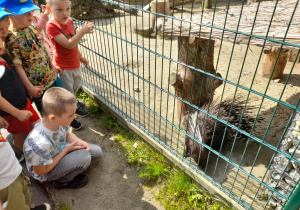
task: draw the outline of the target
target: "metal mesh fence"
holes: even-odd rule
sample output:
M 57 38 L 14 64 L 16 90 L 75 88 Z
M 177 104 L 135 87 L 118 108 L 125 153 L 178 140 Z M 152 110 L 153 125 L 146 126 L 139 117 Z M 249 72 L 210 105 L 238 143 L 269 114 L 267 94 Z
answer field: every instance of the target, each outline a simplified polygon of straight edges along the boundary
M 215 1 L 211 10 L 203 8 L 202 2 L 190 1 L 156 1 L 152 4 L 148 1 L 90 1 L 88 7 L 84 1 L 72 1 L 72 11 L 76 10 L 76 18 L 87 19 L 95 23 L 95 33 L 84 37 L 80 43 L 81 54 L 89 60 L 89 67 L 83 67 L 83 84 L 92 91 L 103 101 L 123 117 L 129 120 L 179 158 L 187 162 L 191 168 L 206 177 L 207 181 L 211 182 L 244 207 L 250 209 L 263 209 L 268 207 L 281 208 L 285 206 L 299 182 L 299 169 L 298 144 L 295 139 L 300 139 L 299 130 L 296 120 L 300 95 L 300 67 L 299 63 L 300 43 L 300 13 L 299 0 L 278 1 L 260 1 L 249 5 L 244 1 Z M 283 158 L 278 164 L 282 168 L 274 173 L 274 163 L 278 163 L 278 155 Z M 74 19 L 80 29 L 83 20 Z M 285 141 L 289 141 L 289 148 L 282 149 Z M 295 132 L 295 136 L 286 137 L 288 131 Z M 100 8 L 103 13 L 95 13 L 93 8 Z M 292 181 L 286 181 L 286 177 L 290 177 Z M 290 170 L 295 170 L 293 175 Z

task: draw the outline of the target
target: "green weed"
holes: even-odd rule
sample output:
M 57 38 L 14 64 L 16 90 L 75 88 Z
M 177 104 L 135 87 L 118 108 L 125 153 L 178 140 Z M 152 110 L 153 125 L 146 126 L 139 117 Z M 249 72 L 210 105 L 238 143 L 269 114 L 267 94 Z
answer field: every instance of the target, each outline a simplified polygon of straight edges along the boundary
M 161 162 L 157 162 L 153 160 L 151 160 L 146 166 L 144 170 L 142 170 L 139 176 L 142 178 L 146 179 L 146 181 L 155 181 L 159 179 L 157 178 L 164 178 L 168 177 L 169 173 L 170 172 L 165 163 Z
M 201 189 L 196 185 L 192 183 L 192 179 L 183 172 L 176 169 L 172 170 L 170 175 L 163 187 L 160 189 L 158 194 L 156 198 L 164 205 L 166 209 L 172 210 L 183 209 L 213 209 L 218 210 L 229 209 L 222 204 L 218 201 L 213 198 L 213 196 L 204 190 Z
M 56 203 L 55 210 L 72 210 L 72 209 L 68 204 L 61 202 L 57 204 Z
M 101 124 L 105 127 L 109 129 L 111 129 L 115 127 L 118 127 L 119 125 L 115 119 L 113 118 L 112 117 L 109 113 L 105 113 L 105 114 L 101 116 Z
M 117 136 L 116 135 L 116 140 L 121 143 L 124 148 L 124 150 L 128 159 L 127 162 L 131 164 L 138 164 L 139 167 L 145 165 L 145 161 L 149 160 L 149 152 L 145 145 L 138 136 L 130 133 L 126 130 L 120 127 L 119 126 L 116 130 Z M 136 147 L 133 145 L 137 145 Z

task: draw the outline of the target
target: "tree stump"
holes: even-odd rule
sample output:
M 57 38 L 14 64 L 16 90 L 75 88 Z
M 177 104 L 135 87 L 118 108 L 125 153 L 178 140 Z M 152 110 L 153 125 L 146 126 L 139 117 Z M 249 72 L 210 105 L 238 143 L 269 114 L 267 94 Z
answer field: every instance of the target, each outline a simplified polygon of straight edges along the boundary
M 171 13 L 170 9 L 169 2 L 168 0 L 155 0 L 151 2 L 151 12 L 163 14 L 161 15 L 170 15 Z M 159 15 L 153 14 L 151 14 L 151 18 L 150 21 L 152 30 L 154 30 L 157 18 L 162 17 L 162 18 L 164 17 Z
M 275 69 L 274 69 L 275 62 L 276 62 L 280 48 L 276 47 L 272 47 L 270 51 L 266 53 L 265 54 L 263 61 L 262 69 L 262 73 L 263 77 L 265 77 L 270 78 L 272 74 L 272 77 L 271 80 L 277 79 L 281 79 L 283 74 L 284 69 L 286 65 L 288 58 L 288 50 L 286 49 L 282 49 L 279 56 Z M 273 68 L 274 70 L 273 76 L 272 73 L 273 72 Z
M 181 98 L 199 107 L 205 103 L 209 101 L 210 97 L 213 97 L 214 93 L 213 94 L 214 90 L 222 84 L 222 81 L 211 76 L 206 75 L 196 70 L 191 69 L 180 64 L 178 67 L 177 73 L 173 79 L 173 84 L 170 84 L 175 87 L 176 95 Z M 211 39 L 210 44 L 208 39 L 193 37 L 178 37 L 179 45 L 179 62 L 185 63 L 196 68 L 215 75 L 221 78 L 221 74 L 217 73 L 214 68 L 214 47 L 215 41 Z M 184 103 L 179 100 L 177 100 L 177 109 L 178 119 L 182 119 L 186 114 L 187 116 L 190 106 Z M 172 79 L 170 77 L 170 82 Z

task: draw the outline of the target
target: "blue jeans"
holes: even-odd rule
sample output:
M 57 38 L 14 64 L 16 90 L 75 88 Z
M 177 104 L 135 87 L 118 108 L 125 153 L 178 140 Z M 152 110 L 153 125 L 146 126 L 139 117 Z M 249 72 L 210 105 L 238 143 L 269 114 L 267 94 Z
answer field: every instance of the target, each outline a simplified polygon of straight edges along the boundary
M 89 144 L 90 148 L 90 152 L 84 149 L 74 151 L 65 155 L 53 169 L 48 173 L 44 175 L 47 180 L 48 181 L 57 180 L 61 182 L 68 182 L 72 180 L 75 176 L 81 173 L 87 169 L 91 162 L 91 160 L 98 159 L 102 156 L 102 149 L 97 145 L 93 144 Z

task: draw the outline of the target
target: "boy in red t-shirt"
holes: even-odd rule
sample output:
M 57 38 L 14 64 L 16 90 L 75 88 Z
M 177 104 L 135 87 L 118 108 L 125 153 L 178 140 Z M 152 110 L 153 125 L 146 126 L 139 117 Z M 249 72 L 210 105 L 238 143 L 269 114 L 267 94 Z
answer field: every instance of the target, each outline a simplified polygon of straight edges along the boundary
M 82 78 L 81 74 L 80 61 L 86 66 L 88 66 L 88 61 L 83 57 L 81 55 L 78 48 L 78 44 L 81 39 L 84 35 L 89 33 L 93 33 L 94 23 L 88 23 L 84 24 L 82 28 L 75 34 L 75 30 L 73 22 L 70 18 L 71 9 L 69 0 L 47 0 L 47 3 L 53 16 L 51 20 L 47 23 L 46 28 L 47 33 L 50 39 L 53 46 L 53 63 L 57 66 L 64 70 L 62 76 L 61 75 L 62 86 L 69 91 L 74 94 L 80 87 Z M 78 103 L 78 107 L 76 111 L 76 114 L 83 117 L 88 115 L 88 111 L 84 109 L 82 103 Z M 74 119 L 71 125 L 75 130 L 79 130 L 82 127 L 80 122 Z

